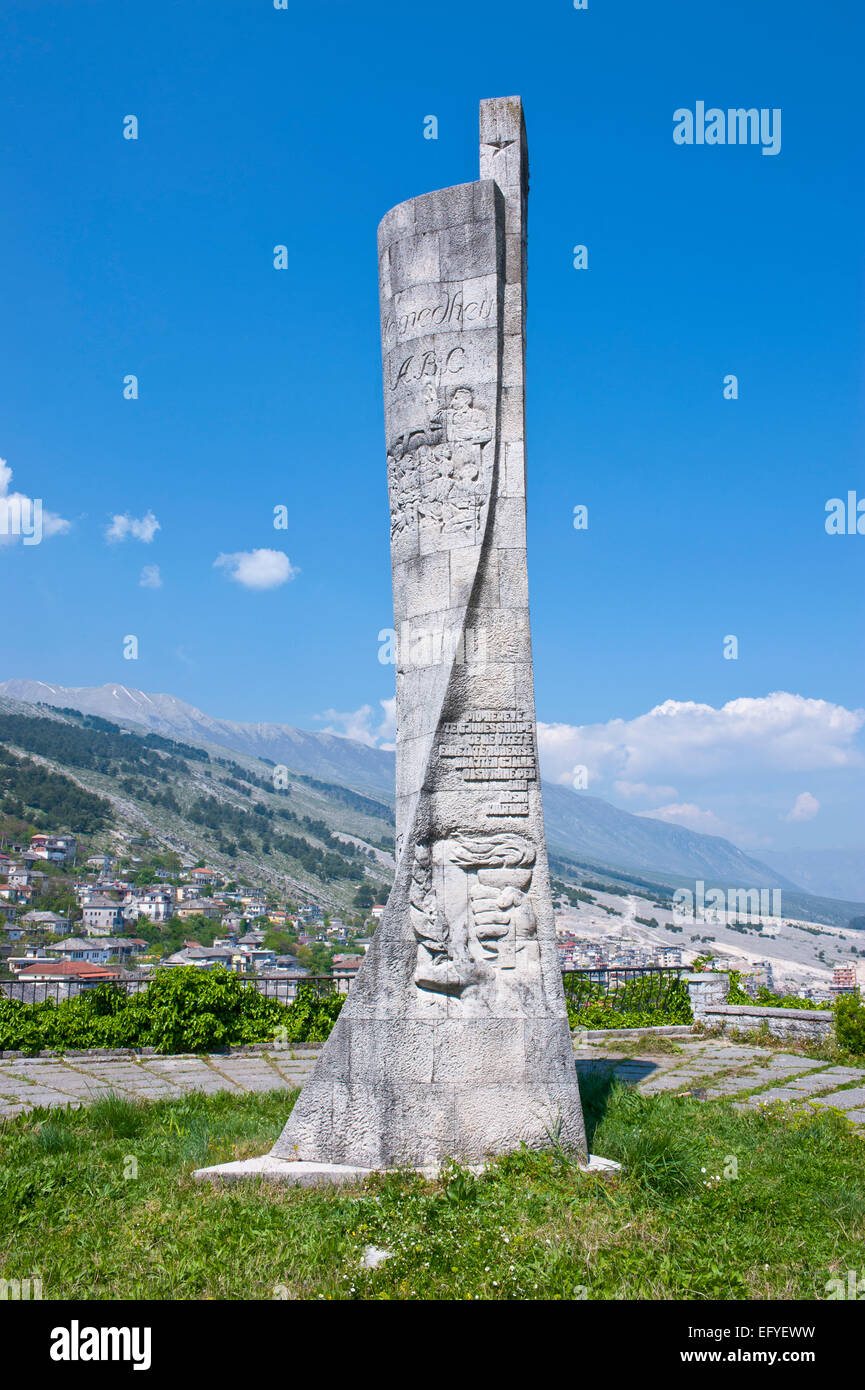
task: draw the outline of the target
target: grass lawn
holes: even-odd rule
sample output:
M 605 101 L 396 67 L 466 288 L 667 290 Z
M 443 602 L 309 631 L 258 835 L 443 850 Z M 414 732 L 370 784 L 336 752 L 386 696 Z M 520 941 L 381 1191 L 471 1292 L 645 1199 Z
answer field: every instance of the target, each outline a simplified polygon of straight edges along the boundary
M 354 1189 L 303 1190 L 249 1185 L 219 1190 L 191 1182 L 191 1168 L 264 1152 L 280 1132 L 292 1101 L 284 1091 L 239 1097 L 228 1093 L 143 1104 L 110 1097 L 82 1110 L 38 1110 L 0 1125 L 0 1279 L 41 1277 L 45 1299 L 533 1299 L 706 1299 L 825 1298 L 826 1280 L 865 1267 L 865 1142 L 841 1116 L 830 1112 L 799 1119 L 781 1107 L 740 1114 L 725 1103 L 642 1094 L 596 1077 L 582 1082 L 592 1151 L 625 1163 L 623 1175 L 581 1175 L 559 1152 L 521 1153 L 500 1160 L 478 1179 L 455 1167 L 435 1184 L 409 1174 L 375 1178 Z M 392 1252 L 376 1269 L 364 1268 L 363 1251 L 372 1246 Z

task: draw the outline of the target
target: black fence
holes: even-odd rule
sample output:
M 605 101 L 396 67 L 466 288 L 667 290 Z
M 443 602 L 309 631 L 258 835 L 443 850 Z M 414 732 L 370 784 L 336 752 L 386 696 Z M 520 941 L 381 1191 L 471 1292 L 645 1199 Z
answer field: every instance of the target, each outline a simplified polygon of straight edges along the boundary
M 296 998 L 298 985 L 310 986 L 320 997 L 331 993 L 348 994 L 352 980 L 348 978 L 325 976 L 240 976 L 241 983 L 245 986 L 257 988 L 266 998 L 289 1004 Z
M 612 1009 L 623 1012 L 642 1011 L 664 1014 L 678 995 L 681 977 L 687 972 L 687 967 L 648 966 L 644 967 L 599 967 L 563 971 L 562 975 L 565 994 L 570 1005 L 579 1010 L 601 1000 Z
M 601 999 L 613 1009 L 624 1011 L 632 1009 L 664 1013 L 673 998 L 686 967 L 654 967 L 597 967 L 563 971 L 562 976 L 566 997 L 573 1007 L 580 1009 Z M 334 993 L 347 994 L 351 987 L 352 977 L 313 975 L 238 975 L 243 987 L 258 989 L 266 998 L 289 1004 L 296 998 L 299 985 L 309 986 L 320 996 Z M 65 981 L 27 982 L 19 980 L 0 981 L 0 995 L 25 1003 L 41 1003 L 48 999 L 58 1003 L 87 992 L 96 986 L 88 982 Z M 111 981 L 112 988 L 133 995 L 147 988 L 152 977 Z
M 121 993 L 136 994 L 148 988 L 152 977 L 143 977 L 139 979 L 87 982 L 59 980 L 40 982 L 16 980 L 0 980 L 0 996 L 26 1004 L 44 1003 L 47 999 L 57 1004 L 89 992 L 99 984 L 105 984 Z M 326 976 L 239 976 L 240 983 L 245 987 L 256 988 L 267 998 L 290 1004 L 297 996 L 298 985 L 309 985 L 320 996 L 332 993 L 349 993 L 350 979 Z

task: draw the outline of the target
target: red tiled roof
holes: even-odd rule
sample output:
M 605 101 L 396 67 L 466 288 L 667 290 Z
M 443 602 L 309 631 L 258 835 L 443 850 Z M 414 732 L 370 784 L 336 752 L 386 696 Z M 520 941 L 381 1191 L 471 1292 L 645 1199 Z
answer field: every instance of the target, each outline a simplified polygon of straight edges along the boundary
M 76 976 L 92 978 L 109 979 L 119 978 L 119 972 L 85 961 L 80 962 L 63 960 L 57 962 L 45 960 L 23 968 L 17 972 L 19 977 L 35 974 L 45 974 L 48 970 L 52 976 Z

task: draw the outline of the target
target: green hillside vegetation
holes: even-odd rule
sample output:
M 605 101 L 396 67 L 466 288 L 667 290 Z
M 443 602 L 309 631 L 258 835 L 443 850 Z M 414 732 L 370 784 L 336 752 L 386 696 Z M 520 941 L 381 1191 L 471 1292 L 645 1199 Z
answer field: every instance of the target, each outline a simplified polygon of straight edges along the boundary
M 0 710 L 0 740 L 14 746 L 3 753 L 0 793 L 0 829 L 15 838 L 25 838 L 36 829 L 71 830 L 96 836 L 114 829 L 125 837 L 142 836 L 156 850 L 172 853 L 191 850 L 236 877 L 263 887 L 297 888 L 324 903 L 348 910 L 358 887 L 370 876 L 375 899 L 388 895 L 387 873 L 377 861 L 376 849 L 392 849 L 392 839 L 382 834 L 382 820 L 393 820 L 388 806 L 335 784 L 289 772 L 287 786 L 277 788 L 264 760 L 225 757 L 157 734 L 127 730 L 101 717 L 47 707 L 44 716 Z M 46 769 L 32 762 L 31 753 L 57 766 Z M 367 847 L 342 838 L 336 831 L 366 840 Z
M 327 792 L 329 796 L 355 811 L 392 822 L 394 813 L 390 807 L 347 788 L 327 783 L 306 774 L 297 774 L 297 780 L 317 790 Z
M 86 790 L 69 778 L 0 746 L 0 809 L 1 813 L 35 829 L 89 833 L 103 829 L 112 819 L 112 807 L 108 801 Z
M 187 759 L 207 760 L 208 755 L 199 750 L 163 738 L 157 734 L 130 735 L 108 721 L 92 716 L 78 716 L 79 722 L 0 712 L 0 741 L 11 743 L 70 767 L 90 769 L 113 775 L 125 772 L 162 773 L 172 772 L 181 773 L 188 771 Z

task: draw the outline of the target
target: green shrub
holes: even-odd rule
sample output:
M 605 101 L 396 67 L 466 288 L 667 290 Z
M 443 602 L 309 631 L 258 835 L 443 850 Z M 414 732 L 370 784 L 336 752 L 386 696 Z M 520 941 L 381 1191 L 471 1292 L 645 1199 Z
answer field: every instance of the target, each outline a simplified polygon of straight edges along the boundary
M 865 1055 L 865 1005 L 858 994 L 842 994 L 837 997 L 834 1006 L 836 1038 L 840 1046 L 854 1055 Z
M 300 983 L 295 1001 L 288 1006 L 265 996 L 222 967 L 204 973 L 192 966 L 158 970 L 147 988 L 131 996 L 111 985 L 102 985 L 60 1003 L 27 1004 L 0 997 L 0 1049 L 25 1051 L 82 1049 L 92 1047 L 155 1047 L 160 1053 L 208 1051 L 234 1045 L 281 1040 L 285 1042 L 322 1041 L 328 1037 L 345 998 L 335 993 L 320 996 L 312 985 Z
M 741 986 L 742 971 L 730 971 L 730 985 L 727 1002 L 731 1005 L 757 1004 L 766 1007 L 777 1007 L 795 1009 L 805 1009 L 815 1011 L 828 1009 L 830 1005 L 816 1003 L 809 999 L 791 994 L 781 995 L 771 991 L 766 986 L 759 986 L 754 995 L 749 995 Z
M 662 997 L 658 997 L 658 985 L 654 979 L 639 978 L 627 982 L 617 993 L 608 993 L 602 985 L 591 985 L 576 998 L 566 994 L 570 1028 L 609 1029 L 658 1026 L 692 1023 L 693 1017 L 687 986 L 680 980 L 667 987 Z

